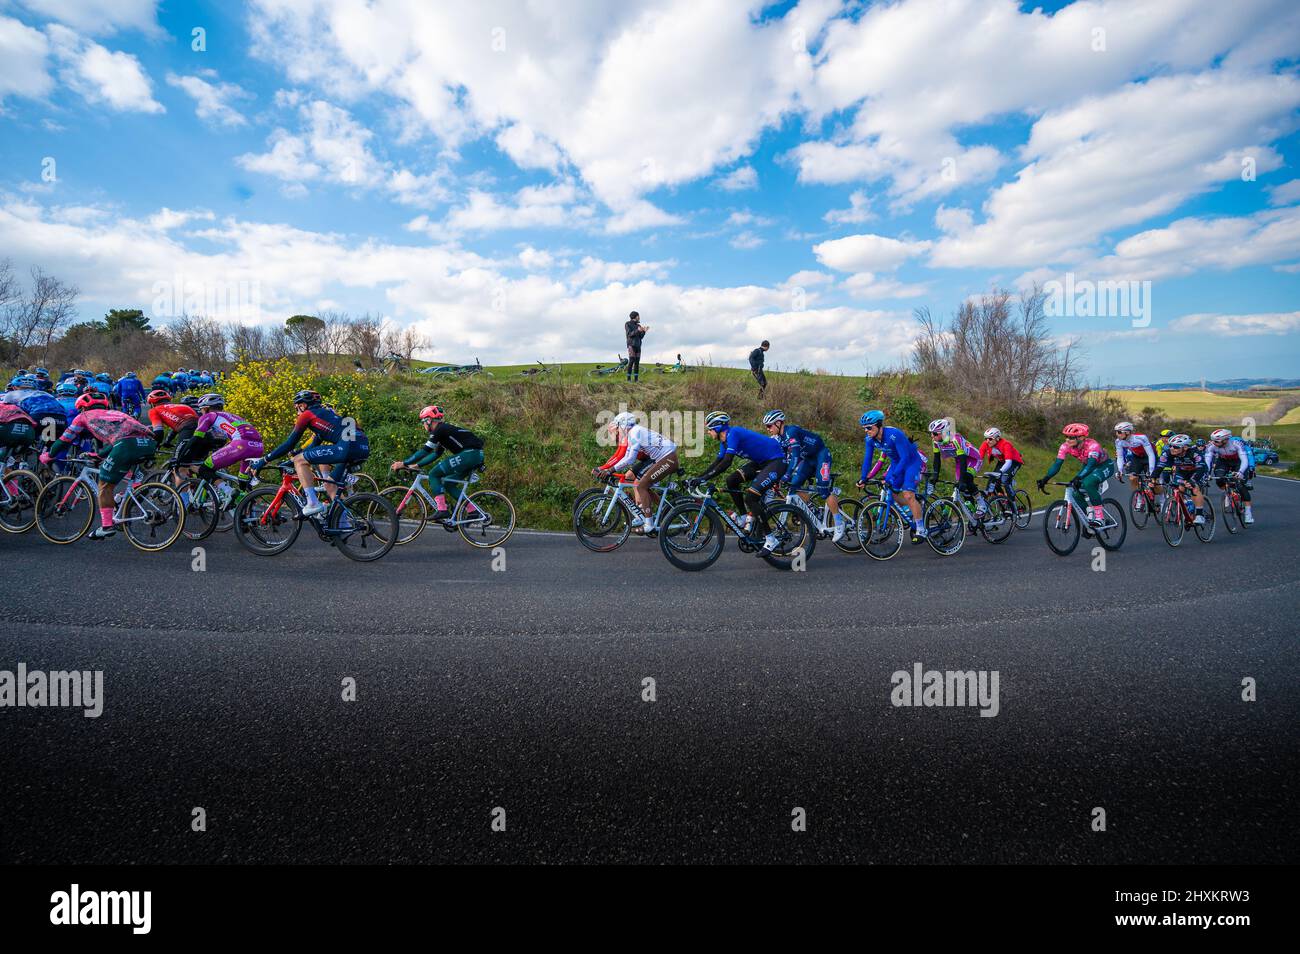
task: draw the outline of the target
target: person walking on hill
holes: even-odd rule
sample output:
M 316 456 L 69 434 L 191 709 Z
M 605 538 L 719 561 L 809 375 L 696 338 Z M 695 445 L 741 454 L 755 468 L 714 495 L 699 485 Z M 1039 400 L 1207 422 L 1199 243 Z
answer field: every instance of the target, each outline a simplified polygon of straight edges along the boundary
M 767 387 L 767 383 L 764 371 L 765 353 L 770 347 L 770 341 L 763 340 L 760 346 L 752 351 L 749 356 L 750 369 L 759 386 L 759 397 L 762 398 Z
M 631 311 L 628 319 L 625 323 L 625 331 L 628 363 L 626 373 L 628 382 L 638 381 L 642 346 L 642 340 L 649 328 L 640 323 L 638 311 Z

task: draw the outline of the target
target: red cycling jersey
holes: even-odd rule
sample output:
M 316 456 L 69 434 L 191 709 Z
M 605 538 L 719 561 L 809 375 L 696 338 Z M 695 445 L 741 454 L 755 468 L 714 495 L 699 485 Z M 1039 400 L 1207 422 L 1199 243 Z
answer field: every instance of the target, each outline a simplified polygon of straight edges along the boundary
M 1008 460 L 1023 464 L 1023 459 L 1019 452 L 1004 436 L 996 442 L 991 444 L 987 439 L 980 445 L 979 453 L 983 460 L 995 459 L 1001 461 Z
M 152 407 L 149 412 L 149 418 L 152 425 L 158 429 L 165 427 L 177 432 L 183 427 L 191 423 L 197 425 L 198 415 L 194 409 L 186 405 L 180 404 L 163 404 Z

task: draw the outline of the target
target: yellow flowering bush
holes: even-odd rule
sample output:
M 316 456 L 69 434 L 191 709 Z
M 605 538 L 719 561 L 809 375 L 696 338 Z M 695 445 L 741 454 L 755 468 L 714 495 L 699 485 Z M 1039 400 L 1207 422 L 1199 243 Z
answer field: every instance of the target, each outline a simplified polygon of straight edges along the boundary
M 262 434 L 265 440 L 274 443 L 284 438 L 292 428 L 296 415 L 292 401 L 295 392 L 311 386 L 309 377 L 291 361 L 282 359 L 268 362 L 242 362 L 226 376 L 223 386 L 228 410 L 250 421 Z

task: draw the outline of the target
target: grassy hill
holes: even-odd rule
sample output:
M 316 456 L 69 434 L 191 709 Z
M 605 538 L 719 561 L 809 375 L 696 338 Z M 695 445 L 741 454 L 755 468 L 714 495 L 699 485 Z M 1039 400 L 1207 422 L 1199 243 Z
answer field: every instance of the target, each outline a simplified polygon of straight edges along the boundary
M 1288 405 L 1293 402 L 1300 407 L 1300 390 L 1217 392 L 1188 389 L 1169 391 L 1135 391 L 1121 390 L 1100 392 L 1123 401 L 1135 414 L 1145 407 L 1153 407 L 1172 420 L 1185 420 L 1207 425 L 1241 427 L 1243 418 L 1252 417 L 1259 423 L 1269 422 L 1269 412 L 1276 409 L 1292 415 L 1290 420 L 1279 414 L 1279 422 L 1294 423 L 1300 419 Z
M 475 430 L 487 440 L 485 486 L 507 493 L 517 506 L 521 526 L 567 530 L 574 496 L 593 484 L 589 471 L 610 456 L 603 424 L 622 410 L 644 413 L 680 446 L 687 473 L 700 473 L 716 455 L 717 445 L 702 432 L 703 414 L 724 408 L 737 423 L 759 430 L 762 413 L 780 406 L 792 421 L 820 432 L 832 448 L 839 485 L 849 494 L 861 466 L 862 432 L 856 421 L 866 407 L 880 407 L 914 439 L 923 436 L 927 421 L 953 412 L 909 376 L 863 377 L 771 372 L 767 394 L 760 402 L 753 378 L 743 369 L 705 367 L 681 375 L 644 371 L 639 384 L 626 383 L 622 374 L 600 377 L 588 375 L 594 364 L 565 364 L 561 372 L 529 377 L 518 372 L 527 366 L 491 367 L 491 374 L 442 381 L 417 372 L 394 375 L 353 374 L 316 375 L 286 362 L 271 369 L 242 369 L 231 374 L 226 389 L 232 410 L 250 417 L 270 440 L 281 440 L 292 422 L 291 395 L 298 387 L 314 386 L 342 412 L 355 416 L 369 436 L 373 455 L 367 469 L 384 487 L 397 482 L 388 475 L 388 464 L 409 454 L 424 440 L 417 418 L 419 408 L 431 403 L 443 405 L 451 421 Z M 986 426 L 998 424 L 1027 458 L 1021 481 L 1039 506 L 1059 494 L 1038 495 L 1031 481 L 1047 469 L 1060 443 L 1041 421 L 1018 432 L 1016 421 L 968 419 L 957 413 L 958 428 L 976 443 Z M 1300 426 L 1277 428 L 1292 444 L 1300 444 Z M 1108 435 L 1110 421 L 1099 415 L 1088 422 Z

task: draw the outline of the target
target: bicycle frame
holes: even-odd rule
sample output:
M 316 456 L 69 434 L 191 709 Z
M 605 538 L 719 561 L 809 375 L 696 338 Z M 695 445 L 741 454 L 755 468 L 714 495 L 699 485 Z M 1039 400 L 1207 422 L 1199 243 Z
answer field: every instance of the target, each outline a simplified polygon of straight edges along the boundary
M 808 518 L 810 525 L 817 534 L 823 537 L 833 533 L 834 517 L 827 504 L 826 497 L 815 490 L 788 491 L 785 499 L 785 503 L 795 506 Z M 802 498 L 803 492 L 821 499 L 820 505 L 814 506 Z M 846 513 L 844 517 L 846 529 L 856 529 L 856 524 Z M 841 488 L 837 486 L 831 489 L 830 496 L 837 496 L 841 495 Z
M 1063 515 L 1064 522 L 1060 525 L 1068 529 L 1071 525 L 1071 520 L 1078 520 L 1080 527 L 1086 536 L 1092 536 L 1102 531 L 1116 528 L 1120 525 L 1107 515 L 1106 523 L 1096 527 L 1091 526 L 1086 511 L 1078 501 L 1074 486 L 1070 483 L 1055 482 L 1059 485 L 1065 487 L 1064 498 L 1067 504 L 1067 508 Z
M 635 485 L 621 480 L 617 483 L 608 485 L 607 498 L 608 502 L 599 519 L 607 524 L 615 508 L 620 501 L 634 514 L 644 517 L 645 513 L 626 490 Z M 653 484 L 651 489 L 659 494 L 659 500 L 653 520 L 655 526 L 659 525 L 664 515 L 671 505 L 668 499 L 668 492 L 676 489 L 678 485 L 674 480 L 664 484 Z
M 301 493 L 298 487 L 298 478 L 290 465 L 280 464 L 279 468 L 282 473 L 281 483 L 271 502 L 263 513 L 260 522 L 264 523 L 277 515 L 286 495 L 292 497 L 299 507 L 299 519 L 306 519 L 311 523 L 323 540 L 333 536 L 344 536 L 353 532 L 352 527 L 329 530 L 328 522 L 334 511 L 343 506 L 341 495 L 337 495 L 331 498 L 328 507 L 320 513 L 308 515 L 302 513 L 302 508 L 306 501 L 305 495 Z M 329 478 L 317 478 L 333 484 L 337 487 L 341 485 Z
M 739 538 L 747 541 L 751 539 L 749 535 L 741 525 L 732 519 L 729 515 L 715 500 L 716 488 L 711 485 L 705 485 L 704 493 L 696 493 L 692 495 L 701 501 L 702 506 L 695 520 L 689 529 L 692 534 L 698 532 L 700 522 L 707 511 L 711 510 L 720 516 L 725 526 L 731 529 L 734 534 Z
M 468 485 L 479 482 L 479 473 L 473 472 L 466 479 L 444 478 L 444 483 L 460 484 L 461 488 L 450 511 L 454 515 L 441 524 L 451 531 L 460 526 L 475 525 L 482 522 L 485 518 L 478 514 L 458 520 L 453 516 L 460 510 L 462 503 L 468 501 Z M 399 512 L 407 503 L 413 494 L 418 494 L 430 508 L 436 510 L 436 502 L 427 487 L 428 475 L 420 472 L 413 480 L 406 493 L 396 508 Z
M 147 520 L 146 509 L 139 501 L 135 494 L 135 490 L 143 477 L 137 465 L 129 469 L 119 484 L 125 487 L 116 503 L 113 518 L 113 525 L 120 525 Z M 99 467 L 86 464 L 77 474 L 67 492 L 58 502 L 59 507 L 65 507 L 79 487 L 85 485 L 97 510 L 98 509 Z M 137 503 L 141 512 L 141 516 L 129 519 L 123 517 L 127 503 Z M 84 459 L 75 459 L 69 462 L 85 463 Z

